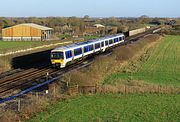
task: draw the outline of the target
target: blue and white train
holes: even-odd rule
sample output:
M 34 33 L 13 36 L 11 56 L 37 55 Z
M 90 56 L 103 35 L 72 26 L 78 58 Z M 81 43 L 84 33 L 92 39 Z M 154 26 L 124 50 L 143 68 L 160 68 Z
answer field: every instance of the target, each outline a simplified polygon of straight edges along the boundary
M 64 68 L 65 67 L 69 64 L 71 64 L 78 61 L 79 60 L 96 53 L 103 52 L 109 48 L 114 46 L 115 45 L 122 43 L 125 41 L 125 38 L 123 34 L 117 34 L 119 35 L 111 36 L 94 40 L 84 41 L 86 42 L 77 43 L 65 46 L 63 46 L 56 48 L 51 51 L 51 62 L 54 67 Z

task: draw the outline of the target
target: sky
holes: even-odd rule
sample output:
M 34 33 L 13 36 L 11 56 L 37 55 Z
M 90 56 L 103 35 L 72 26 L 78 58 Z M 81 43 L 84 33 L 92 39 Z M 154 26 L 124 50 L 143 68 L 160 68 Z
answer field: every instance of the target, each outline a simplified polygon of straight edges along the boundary
M 75 16 L 79 17 L 83 17 L 84 15 L 88 15 L 91 17 L 138 17 L 142 15 L 146 15 L 152 17 L 180 17 L 180 0 L 0 0 L 0 16 L 3 17 L 46 17 L 50 16 L 67 17 Z

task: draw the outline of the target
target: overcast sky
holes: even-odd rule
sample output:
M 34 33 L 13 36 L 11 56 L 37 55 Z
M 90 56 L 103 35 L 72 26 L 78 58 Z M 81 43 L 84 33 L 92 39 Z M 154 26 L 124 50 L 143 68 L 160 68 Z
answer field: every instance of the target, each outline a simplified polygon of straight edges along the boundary
M 142 15 L 147 15 L 153 17 L 180 17 L 180 0 L 0 0 L 0 16 L 11 17 L 23 17 L 36 16 L 40 17 L 55 16 L 68 16 L 66 17 L 74 16 L 83 17 L 84 15 L 88 15 L 91 17 L 113 17 L 111 16 L 118 17 L 138 17 Z

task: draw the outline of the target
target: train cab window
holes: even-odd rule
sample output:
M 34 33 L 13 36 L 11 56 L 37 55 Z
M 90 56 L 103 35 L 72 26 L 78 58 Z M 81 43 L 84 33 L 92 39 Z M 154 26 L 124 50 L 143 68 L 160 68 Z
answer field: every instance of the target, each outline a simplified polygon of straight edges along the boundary
M 114 43 L 118 42 L 119 40 L 120 39 L 116 38 L 114 39 Z
M 73 57 L 72 56 L 72 54 L 71 49 L 70 51 L 66 51 L 66 59 Z
M 104 42 L 105 41 L 101 42 L 101 47 L 104 47 Z
M 88 52 L 89 50 L 89 46 L 85 46 L 84 49 L 84 53 Z
M 76 48 L 78 49 L 74 49 L 74 54 L 75 56 L 83 54 L 82 53 L 82 48 Z
M 108 46 L 108 41 L 105 41 L 105 45 Z
M 123 36 L 122 39 L 125 40 L 125 36 Z
M 113 44 L 113 40 L 111 40 L 113 39 L 109 40 L 109 44 Z
M 51 55 L 51 59 L 64 59 L 64 53 L 62 52 L 52 52 Z
M 95 45 L 95 49 L 101 48 L 100 47 L 100 43 L 96 43 Z
M 90 45 L 89 48 L 90 51 L 94 50 L 93 45 Z

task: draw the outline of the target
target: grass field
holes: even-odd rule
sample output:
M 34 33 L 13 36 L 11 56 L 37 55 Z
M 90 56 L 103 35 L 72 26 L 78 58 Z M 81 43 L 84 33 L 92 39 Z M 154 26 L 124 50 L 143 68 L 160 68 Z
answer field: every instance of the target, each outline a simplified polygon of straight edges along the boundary
M 44 44 L 42 42 L 38 41 L 0 41 L 0 49 L 9 49 L 13 48 L 26 47 L 30 47 L 34 45 Z
M 166 38 L 153 48 L 149 55 L 148 59 L 145 61 L 141 61 L 138 67 L 137 71 L 136 71 L 132 73 L 117 73 L 109 76 L 105 79 L 104 83 L 112 83 L 122 79 L 141 80 L 153 83 L 155 83 L 163 85 L 180 85 L 180 36 L 167 36 Z
M 3 52 L 14 51 L 20 49 L 25 49 L 33 47 L 45 45 L 55 43 L 57 43 L 57 40 L 56 42 L 52 41 L 45 41 L 47 42 L 40 41 L 0 41 L 0 52 L 1 52 L 5 53 Z
M 151 122 L 158 121 L 167 122 L 174 121 L 172 122 L 179 121 L 180 119 L 180 95 L 163 95 L 149 94 L 141 95 L 135 94 L 127 95 L 113 94 L 110 94 L 106 95 L 83 96 L 74 99 L 68 100 L 64 102 L 60 102 L 57 104 L 48 109 L 44 112 L 37 114 L 36 117 L 32 118 L 29 122 L 63 122 L 70 121 L 77 122 L 84 121 L 82 122 L 101 121 L 126 121 Z

